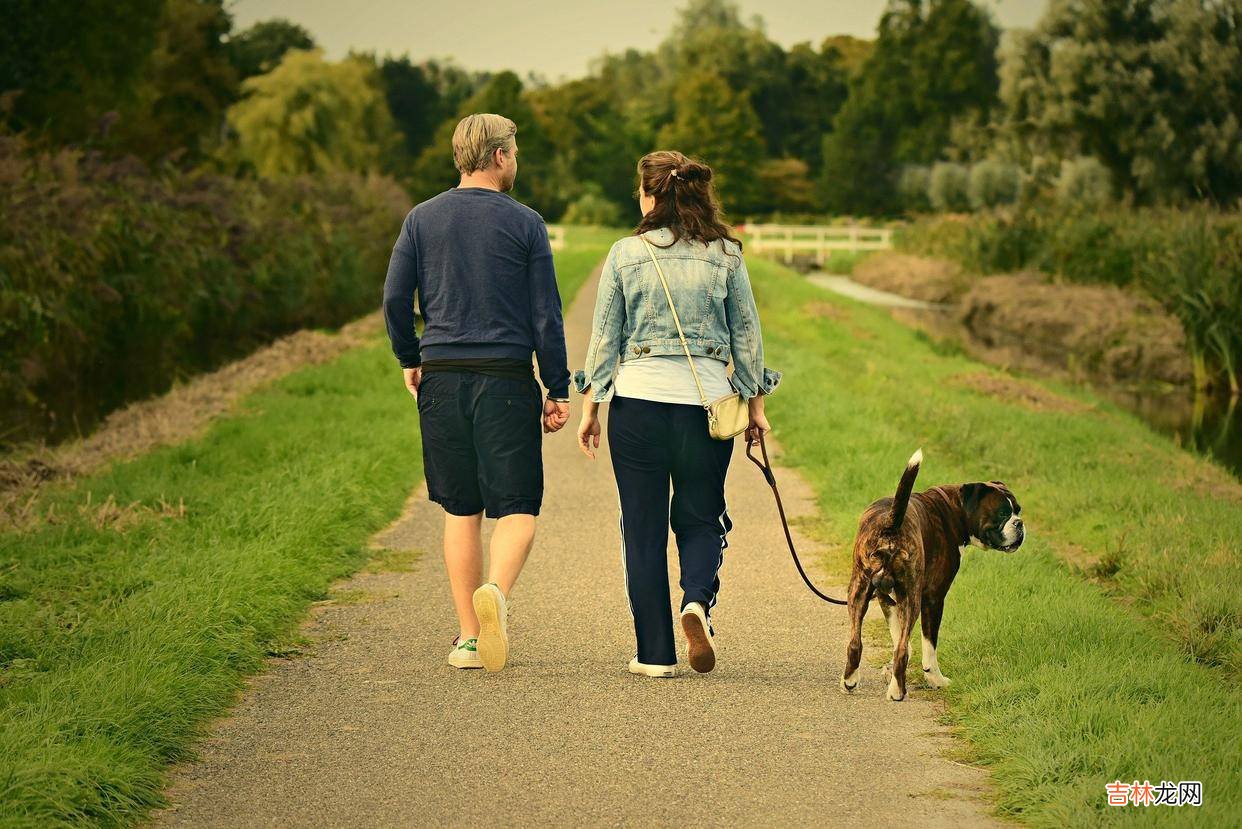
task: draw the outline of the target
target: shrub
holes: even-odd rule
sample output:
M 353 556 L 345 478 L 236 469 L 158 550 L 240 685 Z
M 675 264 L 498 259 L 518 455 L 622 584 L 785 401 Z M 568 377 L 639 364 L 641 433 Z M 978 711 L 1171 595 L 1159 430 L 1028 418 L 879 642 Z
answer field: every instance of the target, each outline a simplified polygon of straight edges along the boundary
M 928 186 L 928 198 L 934 210 L 959 212 L 969 209 L 968 184 L 969 178 L 967 168 L 959 164 L 947 162 L 937 162 L 931 169 Z
M 614 227 L 624 224 L 622 211 L 620 207 L 605 197 L 596 185 L 588 185 L 584 192 L 569 205 L 562 218 L 563 223 L 578 225 L 592 225 Z
M 930 179 L 930 169 L 923 165 L 906 165 L 902 170 L 898 180 L 898 192 L 903 209 L 908 213 L 925 212 L 930 206 L 928 195 Z
M 111 160 L 70 148 L 46 154 L 27 151 L 20 137 L 0 137 L 0 271 L 0 436 L 58 438 L 87 428 L 99 417 L 126 402 L 164 391 L 177 378 L 212 368 L 294 329 L 337 325 L 378 306 L 386 262 L 408 200 L 390 180 L 343 174 L 260 182 L 168 169 L 150 170 L 134 159 Z
M 1056 185 L 1057 198 L 1064 205 L 1091 209 L 1103 206 L 1112 200 L 1112 180 L 1108 169 L 1094 157 L 1079 157 L 1062 161 Z
M 970 203 L 975 209 L 990 208 L 1015 202 L 1018 198 L 1021 182 L 1019 169 L 1016 165 L 995 159 L 987 159 L 976 164 L 970 169 L 968 185 L 968 195 Z

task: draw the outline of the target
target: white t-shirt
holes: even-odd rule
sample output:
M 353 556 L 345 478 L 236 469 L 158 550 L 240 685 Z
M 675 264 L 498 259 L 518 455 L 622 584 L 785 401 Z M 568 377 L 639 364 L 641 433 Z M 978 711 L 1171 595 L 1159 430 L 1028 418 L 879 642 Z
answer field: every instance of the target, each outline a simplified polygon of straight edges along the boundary
M 702 405 L 701 400 L 685 354 L 650 356 L 629 360 L 620 364 L 614 382 L 614 393 L 619 396 L 668 403 Z M 712 358 L 695 356 L 694 361 L 708 403 L 734 392 L 728 380 L 726 362 Z

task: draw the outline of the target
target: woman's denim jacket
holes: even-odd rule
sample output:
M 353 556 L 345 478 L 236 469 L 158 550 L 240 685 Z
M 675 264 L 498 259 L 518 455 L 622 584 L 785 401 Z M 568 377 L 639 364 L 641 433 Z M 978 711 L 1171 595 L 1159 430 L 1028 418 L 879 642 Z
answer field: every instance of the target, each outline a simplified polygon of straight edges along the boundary
M 736 244 L 725 240 L 705 244 L 681 240 L 667 248 L 673 234 L 665 228 L 647 233 L 666 277 L 692 355 L 734 362 L 731 384 L 745 399 L 774 391 L 782 375 L 766 367 L 759 318 L 745 263 Z M 604 402 L 612 398 L 616 364 L 651 356 L 684 354 L 658 273 L 641 239 L 634 235 L 615 242 L 606 260 L 600 279 L 585 370 L 576 371 L 574 380 L 579 393 L 591 388 L 593 401 Z

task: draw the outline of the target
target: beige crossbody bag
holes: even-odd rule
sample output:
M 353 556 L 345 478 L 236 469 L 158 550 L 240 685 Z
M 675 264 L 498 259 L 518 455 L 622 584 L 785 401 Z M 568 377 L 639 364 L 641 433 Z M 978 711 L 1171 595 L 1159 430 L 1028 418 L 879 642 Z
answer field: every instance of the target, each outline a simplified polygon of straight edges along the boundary
M 748 402 L 739 394 L 733 393 L 722 397 L 712 402 L 708 402 L 674 304 L 665 275 L 659 263 L 652 246 L 645 237 L 640 236 L 655 266 L 662 285 L 703 406 L 707 413 L 708 427 L 711 437 L 720 440 L 729 440 L 745 431 L 750 422 Z

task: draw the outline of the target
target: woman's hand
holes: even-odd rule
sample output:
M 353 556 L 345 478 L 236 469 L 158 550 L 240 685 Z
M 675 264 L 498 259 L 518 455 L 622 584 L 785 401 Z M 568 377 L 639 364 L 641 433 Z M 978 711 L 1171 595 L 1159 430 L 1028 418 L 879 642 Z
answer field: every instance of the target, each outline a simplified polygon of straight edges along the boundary
M 748 445 L 758 443 L 761 436 L 771 432 L 771 427 L 764 410 L 764 395 L 758 395 L 750 399 L 748 403 L 750 422 L 744 434 Z
M 601 429 L 597 416 L 592 412 L 584 411 L 578 430 L 578 440 L 580 449 L 591 459 L 595 459 L 594 449 L 600 447 Z

